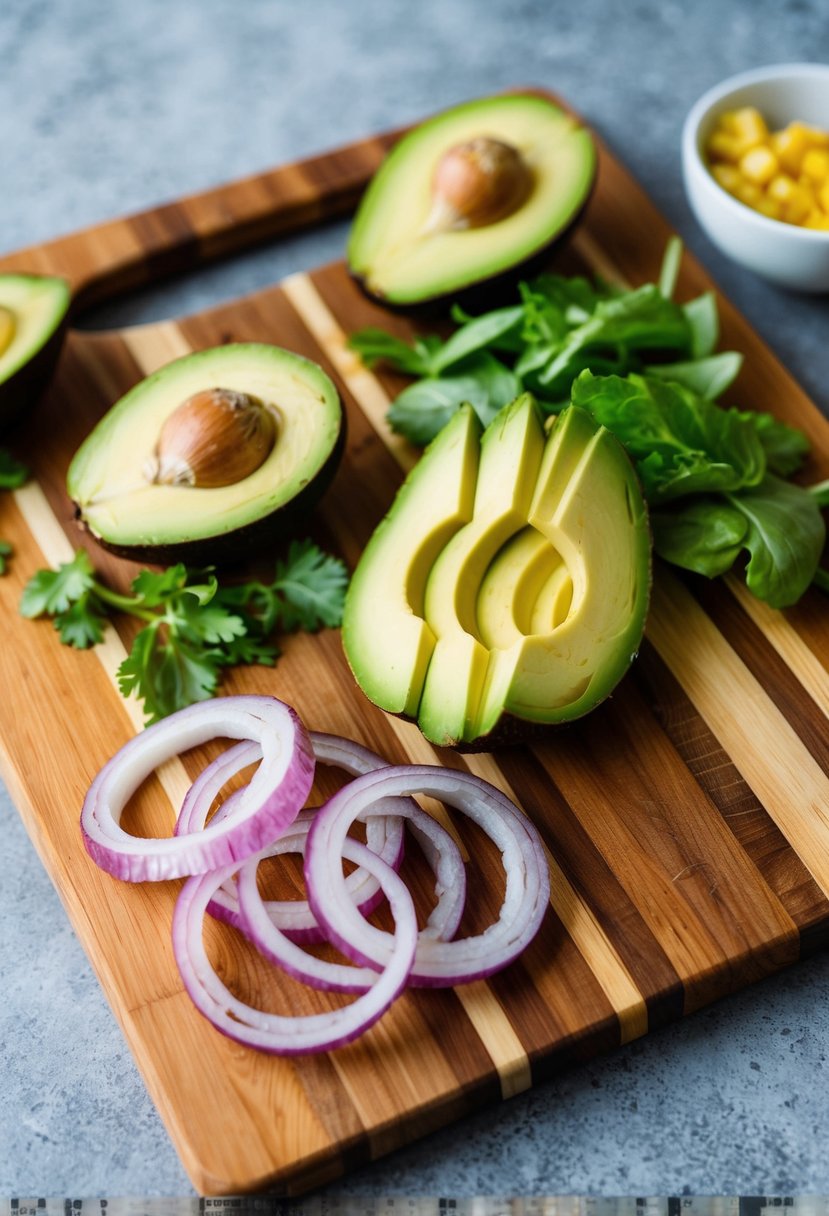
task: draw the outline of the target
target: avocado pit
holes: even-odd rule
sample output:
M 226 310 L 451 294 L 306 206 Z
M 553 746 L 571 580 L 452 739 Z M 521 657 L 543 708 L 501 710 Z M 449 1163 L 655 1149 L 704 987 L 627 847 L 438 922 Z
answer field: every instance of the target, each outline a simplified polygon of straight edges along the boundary
M 156 449 L 145 470 L 146 479 L 155 484 L 212 488 L 234 485 L 254 473 L 270 455 L 276 440 L 276 412 L 260 399 L 247 393 L 225 388 L 209 388 L 195 393 L 180 404 L 163 423 Z
M 533 178 L 530 168 L 519 150 L 508 142 L 487 136 L 481 136 L 460 143 L 448 149 L 438 161 L 433 178 L 434 205 L 424 230 L 429 233 L 467 228 L 479 228 L 493 224 L 516 212 L 524 203 L 532 188 Z

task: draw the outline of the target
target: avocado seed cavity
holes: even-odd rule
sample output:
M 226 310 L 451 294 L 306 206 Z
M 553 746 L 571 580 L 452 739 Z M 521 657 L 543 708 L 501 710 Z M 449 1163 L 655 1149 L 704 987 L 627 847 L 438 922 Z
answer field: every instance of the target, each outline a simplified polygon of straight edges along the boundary
M 445 152 L 437 164 L 432 183 L 434 200 L 432 210 L 424 229 L 428 233 L 487 226 L 508 217 L 520 208 L 531 191 L 533 181 L 532 172 L 519 150 L 510 144 L 494 138 L 482 136 L 455 145 Z
M 147 481 L 160 484 L 212 488 L 236 484 L 252 474 L 262 465 L 272 450 L 276 440 L 276 411 L 256 397 L 242 392 L 223 388 L 201 390 L 185 400 L 169 416 L 163 424 L 153 457 L 148 461 L 144 471 Z
M 16 321 L 14 313 L 5 306 L 0 305 L 0 355 L 2 355 L 10 346 L 15 334 L 16 328 Z

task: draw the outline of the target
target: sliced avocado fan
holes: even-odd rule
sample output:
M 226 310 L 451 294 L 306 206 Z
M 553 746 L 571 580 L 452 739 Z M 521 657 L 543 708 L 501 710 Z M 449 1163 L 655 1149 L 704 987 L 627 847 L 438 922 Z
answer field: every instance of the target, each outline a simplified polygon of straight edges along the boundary
M 650 588 L 650 537 L 645 505 L 632 465 L 618 441 L 579 407 L 567 407 L 546 434 L 535 401 L 526 393 L 500 413 L 483 435 L 471 408 L 463 406 L 425 452 L 367 546 L 353 578 L 346 603 L 343 630 L 344 650 L 359 686 L 382 709 L 415 719 L 426 737 L 437 745 L 487 746 L 585 715 L 612 691 L 635 656 L 644 628 Z

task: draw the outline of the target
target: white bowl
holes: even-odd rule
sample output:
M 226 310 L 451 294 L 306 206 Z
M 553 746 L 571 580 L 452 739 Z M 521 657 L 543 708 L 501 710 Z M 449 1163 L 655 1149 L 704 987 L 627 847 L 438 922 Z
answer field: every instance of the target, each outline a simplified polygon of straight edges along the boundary
M 829 232 L 804 228 L 765 217 L 731 196 L 716 182 L 705 163 L 703 149 L 721 113 L 744 106 L 755 106 L 763 115 L 772 130 L 782 128 L 794 119 L 829 131 L 829 66 L 814 64 L 783 64 L 756 69 L 733 77 L 708 91 L 692 108 L 684 124 L 682 143 L 683 174 L 688 198 L 698 221 L 721 251 L 748 268 L 784 287 L 810 292 L 829 292 Z

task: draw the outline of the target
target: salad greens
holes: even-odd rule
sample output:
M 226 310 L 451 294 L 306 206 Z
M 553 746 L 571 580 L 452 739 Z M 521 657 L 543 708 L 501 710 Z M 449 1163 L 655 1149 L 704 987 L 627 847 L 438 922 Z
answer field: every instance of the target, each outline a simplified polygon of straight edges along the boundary
M 681 243 L 675 239 L 668 244 L 659 281 L 630 291 L 576 277 L 547 274 L 519 285 L 520 303 L 473 318 L 456 307 L 451 314 L 460 327 L 445 341 L 433 334 L 407 343 L 377 328 L 362 329 L 350 337 L 349 344 L 369 367 L 381 362 L 417 379 L 396 398 L 388 414 L 391 427 L 417 445 L 426 445 L 439 431 L 463 401 L 471 403 L 484 426 L 524 389 L 533 393 L 544 411 L 555 412 L 568 402 L 572 383 L 585 368 L 600 375 L 641 372 L 682 384 L 698 394 L 712 398 L 724 391 L 740 371 L 741 357 L 737 352 L 714 353 L 720 332 L 715 297 L 709 292 L 682 306 L 671 299 L 681 254 Z
M 24 589 L 19 611 L 26 617 L 50 616 L 64 643 L 82 650 L 101 641 L 109 612 L 125 612 L 144 622 L 118 672 L 119 687 L 125 696 L 134 693 L 142 701 L 150 724 L 191 703 L 215 696 L 223 667 L 255 663 L 273 665 L 280 652 L 270 640 L 273 631 L 316 630 L 323 626 L 336 627 L 341 623 L 347 580 L 345 565 L 309 541 L 291 543 L 286 559 L 277 563 L 274 579 L 266 584 L 255 580 L 235 585 L 220 585 L 212 570 L 192 571 L 180 563 L 158 572 L 143 569 L 132 582 L 132 595 L 118 594 L 99 580 L 86 550 L 79 550 L 71 562 L 35 574 Z
M 785 480 L 799 470 L 810 447 L 805 435 L 768 414 L 720 407 L 715 400 L 736 379 L 743 357 L 735 351 L 716 352 L 719 324 L 715 297 L 710 291 L 683 305 L 672 300 L 683 248 L 676 238 L 668 243 L 658 282 L 627 291 L 580 277 L 547 274 L 519 285 L 519 303 L 474 318 L 454 308 L 458 328 L 446 341 L 432 334 L 406 343 L 376 328 L 354 333 L 349 343 L 369 366 L 382 362 L 417 379 L 394 400 L 388 415 L 391 427 L 419 446 L 429 442 L 464 401 L 470 403 L 484 426 L 522 390 L 533 392 L 542 410 L 553 415 L 571 401 L 588 410 L 623 443 L 636 466 L 651 512 L 655 551 L 667 561 L 711 577 L 727 572 L 743 552 L 747 553 L 746 582 L 753 593 L 777 608 L 795 603 L 812 581 L 829 591 L 829 573 L 819 567 L 826 532 L 821 510 L 829 500 L 826 484 L 808 491 Z
M 573 385 L 572 398 L 619 438 L 633 460 L 650 506 L 655 551 L 666 561 L 712 578 L 729 570 L 744 548 L 747 552 L 746 583 L 755 596 L 778 608 L 795 603 L 815 578 L 825 542 L 825 527 L 821 512 L 822 487 L 816 493 L 781 479 L 777 474 L 795 472 L 809 447 L 803 435 L 765 414 L 724 409 L 678 385 L 647 377 L 596 377 L 585 371 Z
M 13 489 L 18 487 L 26 481 L 29 475 L 28 470 L 23 464 L 15 459 L 6 449 L 0 448 L 0 489 Z M 12 548 L 6 541 L 0 540 L 0 577 L 6 572 L 8 558 L 12 552 Z

